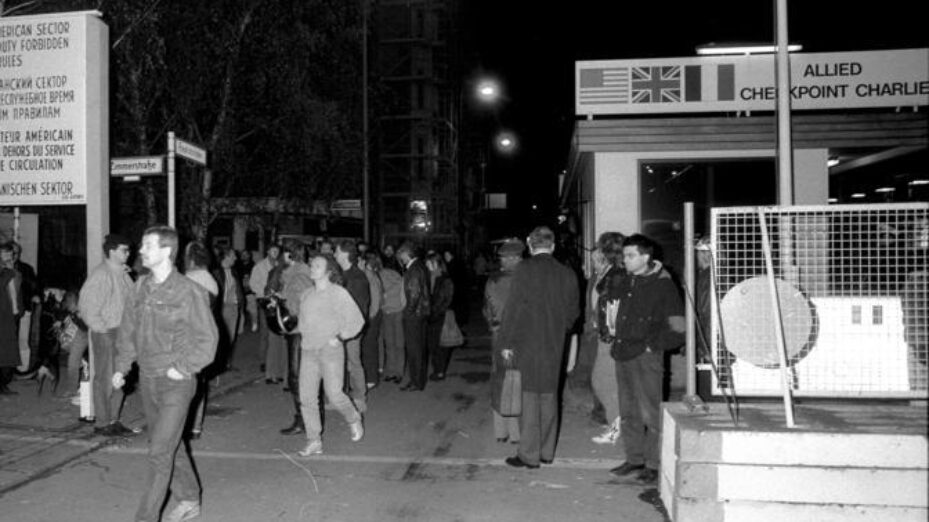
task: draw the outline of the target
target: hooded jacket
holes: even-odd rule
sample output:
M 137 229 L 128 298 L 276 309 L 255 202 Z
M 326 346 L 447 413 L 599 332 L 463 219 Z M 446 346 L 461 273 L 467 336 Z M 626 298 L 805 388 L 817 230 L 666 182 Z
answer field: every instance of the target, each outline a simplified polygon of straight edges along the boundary
M 677 288 L 668 271 L 664 269 L 661 263 L 656 261 L 649 271 L 641 275 L 626 274 L 612 290 L 611 299 L 619 299 L 619 305 L 616 316 L 616 336 L 611 349 L 611 354 L 614 359 L 620 361 L 630 360 L 642 354 L 649 348 L 652 352 L 674 350 L 683 344 L 685 327 L 683 307 Z

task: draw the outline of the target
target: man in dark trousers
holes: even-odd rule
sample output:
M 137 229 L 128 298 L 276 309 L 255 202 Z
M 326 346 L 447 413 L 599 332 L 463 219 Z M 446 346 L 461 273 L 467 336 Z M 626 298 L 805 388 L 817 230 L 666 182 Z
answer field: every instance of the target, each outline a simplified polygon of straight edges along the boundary
M 399 388 L 404 391 L 420 391 L 424 389 L 427 377 L 427 358 L 426 345 L 427 326 L 426 322 L 430 309 L 429 275 L 423 261 L 418 257 L 415 247 L 409 243 L 404 243 L 397 251 L 397 257 L 404 268 L 403 279 L 403 288 L 406 304 L 402 314 L 408 382 Z
M 343 240 L 336 245 L 335 258 L 343 272 L 343 284 L 359 308 L 363 316 L 367 318 L 371 300 L 369 283 L 366 275 L 358 266 L 358 251 L 355 242 L 351 240 Z M 361 358 L 361 340 L 365 332 L 364 328 L 359 335 L 345 341 L 346 355 L 345 361 L 348 373 L 349 393 L 359 413 L 366 413 L 366 380 Z M 371 368 L 366 371 L 377 373 L 377 368 Z
M 554 457 L 559 422 L 558 401 L 557 396 L 564 366 L 564 353 L 568 332 L 579 315 L 579 290 L 576 275 L 552 256 L 555 246 L 554 233 L 547 227 L 536 227 L 527 238 L 531 257 L 518 265 L 513 274 L 510 292 L 504 307 L 499 334 L 499 341 L 504 359 L 515 358 L 515 367 L 520 370 L 522 383 L 522 408 L 520 418 L 520 441 L 517 455 L 506 459 L 507 464 L 514 467 L 538 468 L 540 463 L 551 463 Z
M 623 477 L 636 473 L 636 480 L 646 485 L 657 483 L 660 453 L 660 404 L 662 400 L 662 382 L 664 370 L 664 352 L 678 348 L 684 341 L 685 324 L 682 303 L 676 286 L 670 274 L 654 257 L 657 246 L 651 239 L 636 233 L 623 241 L 623 261 L 627 274 L 611 292 L 610 300 L 618 300 L 619 304 L 615 319 L 615 338 L 610 355 L 617 361 L 616 372 L 619 390 L 619 406 L 621 415 L 620 434 L 626 457 L 625 463 L 609 471 L 616 476 Z
M 200 488 L 188 450 L 180 446 L 190 404 L 196 389 L 197 373 L 214 360 L 218 339 L 218 332 L 210 306 L 207 291 L 193 280 L 179 273 L 173 266 L 179 244 L 176 229 L 164 226 L 146 228 L 139 253 L 143 264 L 151 272 L 139 280 L 127 300 L 118 334 L 116 363 L 112 381 L 114 388 L 121 389 L 132 363 L 137 361 L 140 369 L 139 385 L 149 434 L 148 467 L 148 485 L 135 518 L 136 522 L 176 522 L 197 517 L 200 513 Z M 178 504 L 163 520 L 159 516 L 169 489 Z

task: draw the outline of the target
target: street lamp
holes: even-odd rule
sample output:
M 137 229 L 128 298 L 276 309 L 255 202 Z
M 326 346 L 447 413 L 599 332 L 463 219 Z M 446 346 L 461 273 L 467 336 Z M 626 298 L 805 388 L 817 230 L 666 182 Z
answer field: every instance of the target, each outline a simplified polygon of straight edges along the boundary
M 484 78 L 478 81 L 475 93 L 479 101 L 486 104 L 495 104 L 501 97 L 501 90 L 499 82 L 492 78 Z
M 499 132 L 494 140 L 494 144 L 498 152 L 508 154 L 514 152 L 517 145 L 517 141 L 515 136 L 511 131 L 505 130 Z

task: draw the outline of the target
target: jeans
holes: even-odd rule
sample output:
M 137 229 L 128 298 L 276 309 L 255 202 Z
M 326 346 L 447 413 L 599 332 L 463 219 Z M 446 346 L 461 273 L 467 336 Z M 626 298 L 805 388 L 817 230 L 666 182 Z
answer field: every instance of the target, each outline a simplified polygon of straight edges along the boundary
M 379 358 L 379 350 L 381 326 L 383 317 L 383 313 L 379 312 L 370 319 L 366 328 L 361 342 L 362 346 L 362 365 L 364 370 L 367 383 L 377 383 L 379 379 L 379 374 L 382 369 Z
M 382 337 L 385 351 L 384 374 L 385 377 L 403 377 L 405 364 L 404 341 L 404 334 L 402 316 L 402 312 L 385 313 L 383 317 L 382 328 Z
M 186 448 L 181 449 L 181 455 L 178 454 L 189 407 L 195 391 L 196 379 L 192 378 L 175 381 L 164 375 L 155 376 L 142 374 L 139 384 L 149 434 L 148 469 L 147 490 L 143 497 L 136 515 L 137 522 L 157 522 L 169 488 L 177 501 L 199 501 L 201 492 L 191 457 Z
M 591 374 L 591 385 L 597 398 L 604 407 L 605 414 L 607 421 L 611 423 L 620 415 L 618 383 L 617 378 L 616 363 L 610 354 L 611 345 L 598 340 L 596 357 Z
M 237 303 L 224 303 L 222 307 L 222 317 L 228 339 L 227 353 L 225 354 L 224 361 L 228 368 L 234 367 L 234 357 L 238 330 L 241 318 L 240 310 Z
M 366 386 L 365 371 L 362 365 L 361 358 L 361 342 L 359 338 L 355 338 L 345 342 L 346 362 L 347 360 L 346 368 L 349 379 L 349 390 L 352 398 L 357 406 L 363 411 L 365 407 L 364 404 L 367 390 Z
M 616 362 L 616 371 L 619 390 L 619 406 L 621 413 L 621 439 L 624 446 L 627 462 L 637 465 L 644 464 L 647 468 L 657 470 L 660 462 L 660 405 L 662 397 L 663 356 L 661 352 L 646 352 L 630 360 Z
M 299 374 L 300 402 L 308 441 L 321 440 L 322 426 L 319 408 L 319 397 L 320 381 L 322 381 L 324 391 L 330 403 L 344 418 L 349 424 L 362 420 L 359 412 L 342 390 L 345 365 L 345 351 L 342 345 L 332 346 L 327 344 L 319 349 L 303 350 Z
M 104 427 L 119 419 L 119 412 L 123 396 L 122 390 L 114 389 L 112 385 L 112 376 L 114 372 L 114 361 L 116 353 L 116 341 L 118 329 L 114 328 L 102 333 L 91 331 L 91 345 L 94 359 L 93 395 L 95 426 Z
M 288 355 L 286 339 L 282 336 L 272 333 L 264 323 L 259 323 L 259 334 L 263 345 L 266 346 L 265 351 L 266 356 L 264 360 L 265 364 L 265 378 L 272 379 L 282 379 L 287 375 L 288 369 Z

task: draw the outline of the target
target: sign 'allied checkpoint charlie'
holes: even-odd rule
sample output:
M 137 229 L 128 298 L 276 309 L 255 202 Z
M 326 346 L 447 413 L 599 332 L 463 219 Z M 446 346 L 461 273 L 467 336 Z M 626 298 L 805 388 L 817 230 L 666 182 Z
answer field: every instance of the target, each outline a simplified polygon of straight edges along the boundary
M 774 111 L 777 95 L 773 54 L 759 55 L 686 57 L 657 59 L 576 61 L 575 106 L 577 115 L 752 111 Z M 900 50 L 831 53 L 795 53 L 790 56 L 790 98 L 793 110 L 809 110 L 923 106 L 929 104 L 929 49 L 904 49 Z
M 82 12 L 50 16 L 10 17 L 0 19 L 0 206 L 88 204 L 88 174 L 97 175 L 107 158 L 106 105 L 106 68 L 107 31 L 105 25 L 92 13 Z

